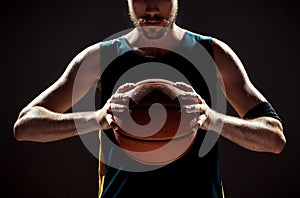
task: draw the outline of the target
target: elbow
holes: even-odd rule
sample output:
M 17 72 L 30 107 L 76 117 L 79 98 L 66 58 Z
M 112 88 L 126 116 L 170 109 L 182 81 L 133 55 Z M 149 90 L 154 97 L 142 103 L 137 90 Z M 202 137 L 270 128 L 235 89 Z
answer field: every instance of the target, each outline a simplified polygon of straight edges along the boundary
M 282 152 L 284 149 L 286 145 L 286 139 L 283 132 L 283 128 L 281 123 L 277 121 L 276 124 L 277 127 L 275 127 L 275 133 L 274 131 L 275 136 L 274 141 L 274 146 L 273 153 L 278 154 L 282 153 Z
M 21 125 L 19 119 L 14 125 L 13 130 L 14 138 L 18 141 L 24 141 L 25 139 L 23 131 L 22 133 L 23 129 L 22 123 Z
M 42 137 L 36 129 L 31 127 L 27 122 L 29 122 L 24 119 L 21 119 L 16 122 L 13 128 L 14 137 L 16 141 L 27 141 L 43 143 L 50 141 Z
M 14 138 L 18 141 L 30 141 L 32 136 L 29 124 L 30 124 L 30 109 L 23 109 L 20 114 L 18 118 L 13 127 L 13 132 Z
M 40 114 L 39 107 L 35 108 L 27 108 L 22 110 L 18 118 L 13 127 L 13 134 L 16 141 L 27 141 L 44 143 L 50 141 L 41 130 L 40 124 L 38 122 L 36 118 L 40 115 L 37 114 Z
M 25 119 L 18 119 L 14 125 L 13 130 L 14 138 L 18 141 L 25 141 L 30 140 L 29 137 L 29 135 L 30 137 L 29 132 L 27 128 L 29 127 L 26 127 L 26 123 Z
M 273 151 L 273 153 L 278 154 L 282 153 L 283 149 L 284 150 L 286 143 L 286 139 L 282 132 L 278 134 L 275 141 L 275 145 Z
M 43 143 L 48 142 L 42 138 L 36 133 L 34 129 L 30 129 L 32 128 L 26 124 L 26 121 L 22 120 L 18 120 L 15 124 L 13 128 L 14 137 L 16 141 L 25 141 L 38 142 Z
M 278 154 L 282 153 L 285 147 L 286 143 L 286 139 L 283 132 L 283 127 L 281 122 L 276 119 L 272 118 L 265 118 L 264 121 L 266 128 L 266 132 L 267 130 L 269 134 L 268 143 L 266 148 L 266 152 L 275 153 L 273 154 Z
M 20 113 L 18 118 L 13 127 L 13 132 L 14 138 L 18 141 L 22 141 L 26 140 L 24 133 L 26 127 L 25 126 L 25 122 L 26 124 L 24 117 L 25 117 L 27 112 L 29 111 L 24 109 L 20 112 Z

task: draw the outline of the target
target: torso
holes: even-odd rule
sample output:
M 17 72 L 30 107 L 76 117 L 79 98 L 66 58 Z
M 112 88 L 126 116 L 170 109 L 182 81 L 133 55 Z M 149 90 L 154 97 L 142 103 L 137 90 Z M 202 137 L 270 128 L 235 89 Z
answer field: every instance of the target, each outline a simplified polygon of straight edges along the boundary
M 219 165 L 218 144 L 215 144 L 211 151 L 204 157 L 199 158 L 199 149 L 207 132 L 199 130 L 195 141 L 189 151 L 181 158 L 161 168 L 145 172 L 137 172 L 127 171 L 132 164 L 127 167 L 126 160 L 132 161 L 123 152 L 116 152 L 120 150 L 117 145 L 112 131 L 108 130 L 101 134 L 103 154 L 107 164 L 106 173 L 102 198 L 110 197 L 178 197 L 179 194 L 183 194 L 187 197 L 222 198 L 222 192 Z M 183 57 L 175 53 L 169 52 L 156 57 L 145 57 L 138 54 L 132 50 L 126 41 L 126 37 L 121 37 L 113 41 L 109 42 L 103 44 L 102 53 L 101 57 L 106 55 L 111 56 L 109 60 L 105 60 L 107 66 L 101 78 L 102 84 L 102 96 L 101 101 L 106 101 L 111 95 L 116 84 L 122 76 L 133 69 L 144 66 L 146 67 L 137 75 L 130 77 L 131 82 L 144 78 L 143 73 L 151 73 L 146 71 L 147 64 L 151 64 L 154 68 L 158 67 L 157 75 L 162 75 L 170 72 L 160 72 L 159 67 L 170 66 L 183 75 L 191 82 L 185 82 L 191 84 L 198 93 L 210 104 L 210 95 L 205 81 L 194 67 Z M 204 37 L 188 32 L 183 36 L 178 45 L 173 48 L 187 54 L 193 47 L 195 39 L 206 48 L 212 56 L 211 40 L 207 37 Z M 174 75 L 165 76 L 167 80 L 178 81 Z M 148 78 L 153 77 L 155 73 L 145 77 Z M 216 79 L 216 72 L 211 76 Z M 137 192 L 144 192 L 143 196 Z M 116 53 L 115 57 L 111 53 Z

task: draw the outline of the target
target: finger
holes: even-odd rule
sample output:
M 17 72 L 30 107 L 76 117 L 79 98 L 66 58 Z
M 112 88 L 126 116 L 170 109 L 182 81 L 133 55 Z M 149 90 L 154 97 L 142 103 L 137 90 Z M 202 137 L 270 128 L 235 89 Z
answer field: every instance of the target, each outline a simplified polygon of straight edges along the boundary
M 189 124 L 190 124 L 191 130 L 194 132 L 196 132 L 199 128 L 198 120 L 199 116 L 196 116 L 195 118 L 191 120 Z
M 120 86 L 116 92 L 117 93 L 123 93 L 128 91 L 134 88 L 135 88 L 135 84 L 133 83 L 125 83 L 125 84 Z
M 192 86 L 189 85 L 183 82 L 176 82 L 175 85 L 176 87 L 185 91 L 190 92 L 195 92 L 195 91 Z
M 203 100 L 200 95 L 195 92 L 184 92 L 180 93 L 179 97 L 184 100 L 191 100 L 196 102 L 197 103 L 201 103 L 202 99 Z
M 129 100 L 130 98 L 128 94 L 120 93 L 115 93 L 117 94 L 113 94 L 111 98 L 111 102 L 110 100 L 111 103 L 120 102 L 124 102 Z
M 200 128 L 205 129 L 204 125 L 207 120 L 208 117 L 207 114 L 204 114 L 200 115 L 197 122 L 199 127 Z
M 199 95 L 197 96 L 199 96 L 198 99 L 201 104 L 206 104 L 205 100 Z
M 112 129 L 117 130 L 118 130 L 119 127 L 118 126 L 115 122 L 112 115 L 111 114 L 107 114 L 105 117 L 106 120 L 108 124 Z
M 129 109 L 128 106 L 120 104 L 115 103 L 111 103 L 109 109 L 109 111 L 114 112 L 123 112 Z
M 202 104 L 196 104 L 192 105 L 189 105 L 183 106 L 183 109 L 188 113 L 199 113 L 201 114 L 205 112 L 205 106 Z

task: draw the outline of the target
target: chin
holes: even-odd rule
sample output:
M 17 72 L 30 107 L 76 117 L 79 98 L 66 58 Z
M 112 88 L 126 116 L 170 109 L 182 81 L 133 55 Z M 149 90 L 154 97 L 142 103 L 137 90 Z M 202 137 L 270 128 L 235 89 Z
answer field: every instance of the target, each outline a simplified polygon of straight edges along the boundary
M 140 31 L 143 35 L 144 36 L 149 39 L 157 39 L 161 38 L 165 35 L 166 35 L 167 32 L 169 32 L 169 28 L 161 25 L 154 25 L 156 26 L 150 25 L 139 26 Z

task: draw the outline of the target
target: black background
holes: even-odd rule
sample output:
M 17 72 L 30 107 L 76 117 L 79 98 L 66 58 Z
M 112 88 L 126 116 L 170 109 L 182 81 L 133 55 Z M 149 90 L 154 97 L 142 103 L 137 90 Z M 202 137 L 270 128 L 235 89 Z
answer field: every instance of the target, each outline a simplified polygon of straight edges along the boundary
M 89 153 L 78 137 L 51 143 L 18 142 L 14 140 L 12 128 L 21 108 L 57 79 L 74 56 L 87 46 L 100 41 L 113 34 L 132 27 L 131 22 L 127 16 L 127 1 L 113 0 L 106 1 L 94 0 L 87 0 L 79 2 L 50 0 L 42 1 L 35 1 L 31 0 L 23 1 L 3 0 L 0 4 L 0 21 L 1 29 L 0 46 L 1 50 L 0 59 L 1 68 L 0 159 L 0 197 L 6 198 L 13 197 L 42 197 L 47 198 L 74 197 L 97 197 L 97 159 Z M 287 141 L 287 145 L 282 154 L 278 155 L 248 151 L 222 138 L 220 140 L 222 178 L 226 197 L 231 198 L 283 198 L 296 197 L 300 193 L 298 180 L 300 163 L 299 156 L 300 148 L 297 143 L 300 136 L 298 130 L 298 98 L 299 84 L 298 80 L 299 62 L 298 47 L 300 43 L 298 37 L 300 32 L 298 11 L 300 3 L 291 0 L 259 1 L 221 1 L 181 0 L 178 19 L 178 25 L 201 34 L 214 36 L 224 41 L 232 47 L 243 62 L 252 81 L 255 85 L 269 100 L 283 119 Z M 228 114 L 235 114 L 229 109 Z

